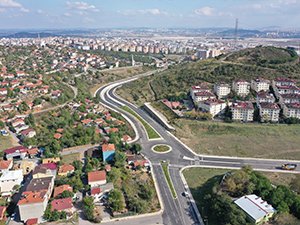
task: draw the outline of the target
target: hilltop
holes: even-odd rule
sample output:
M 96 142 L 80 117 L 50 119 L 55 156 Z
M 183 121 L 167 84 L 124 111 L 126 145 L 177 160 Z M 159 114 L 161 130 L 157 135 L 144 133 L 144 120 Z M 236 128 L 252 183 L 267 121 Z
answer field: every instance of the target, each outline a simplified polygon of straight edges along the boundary
M 235 52 L 226 56 L 225 61 L 229 61 L 237 63 L 242 63 L 256 65 L 260 66 L 275 65 L 292 62 L 295 62 L 298 58 L 297 54 L 295 51 L 288 49 L 281 48 L 277 48 L 272 46 L 267 46 L 269 47 L 257 47 L 249 49 L 245 49 L 238 52 Z
M 165 98 L 185 96 L 190 87 L 203 81 L 211 83 L 219 82 L 221 81 L 230 83 L 234 80 L 239 79 L 243 79 L 250 80 L 259 76 L 269 79 L 274 79 L 275 77 L 284 76 L 299 80 L 300 78 L 300 65 L 297 60 L 297 54 L 293 51 L 280 48 L 270 47 L 256 47 L 258 48 L 247 49 L 222 56 L 216 59 L 211 59 L 183 64 L 178 65 L 157 75 L 142 79 L 126 84 L 118 91 L 122 96 L 132 102 L 141 105 L 145 102 L 150 102 Z

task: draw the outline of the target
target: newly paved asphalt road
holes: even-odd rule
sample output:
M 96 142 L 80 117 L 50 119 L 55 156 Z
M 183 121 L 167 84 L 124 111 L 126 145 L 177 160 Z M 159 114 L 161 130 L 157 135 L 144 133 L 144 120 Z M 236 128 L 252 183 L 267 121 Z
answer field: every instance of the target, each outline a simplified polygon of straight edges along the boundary
M 143 148 L 143 154 L 153 163 L 153 172 L 156 178 L 164 206 L 164 211 L 162 216 L 164 224 L 171 225 L 179 225 L 202 224 L 204 222 L 198 220 L 191 205 L 189 200 L 181 195 L 185 188 L 180 176 L 179 170 L 186 166 L 198 166 L 218 168 L 239 168 L 245 165 L 251 165 L 254 169 L 261 170 L 278 170 L 278 168 L 281 164 L 289 162 L 288 160 L 275 160 L 228 157 L 202 155 L 198 155 L 192 152 L 160 124 L 150 117 L 146 112 L 115 95 L 115 90 L 124 83 L 134 80 L 130 78 L 107 85 L 98 90 L 97 96 L 100 96 L 100 102 L 107 107 L 126 115 L 136 127 L 139 137 L 139 142 Z M 148 140 L 147 135 L 143 127 L 135 117 L 119 108 L 124 105 L 128 106 L 141 117 L 157 131 L 162 138 L 158 140 Z M 164 177 L 160 163 L 163 160 L 167 160 L 170 164 L 170 173 L 178 198 L 173 200 L 173 198 Z M 172 147 L 172 151 L 165 154 L 157 154 L 150 149 L 156 144 L 167 144 Z M 134 79 L 138 79 L 143 76 L 147 76 L 151 73 L 135 76 Z M 299 166 L 295 172 L 300 172 Z

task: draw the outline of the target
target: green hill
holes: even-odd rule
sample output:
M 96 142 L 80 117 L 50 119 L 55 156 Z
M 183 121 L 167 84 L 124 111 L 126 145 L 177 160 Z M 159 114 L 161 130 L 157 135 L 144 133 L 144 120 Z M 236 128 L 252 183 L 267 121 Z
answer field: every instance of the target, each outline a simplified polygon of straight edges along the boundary
M 270 46 L 266 47 L 258 47 L 249 49 L 245 49 L 228 55 L 225 60 L 228 61 L 239 63 L 243 63 L 256 65 L 261 66 L 274 65 L 286 63 L 291 62 L 295 62 L 298 58 L 297 54 L 295 51 L 288 49 L 278 48 Z
M 185 95 L 189 91 L 190 87 L 204 81 L 212 83 L 219 82 L 221 81 L 230 83 L 236 79 L 243 79 L 250 80 L 258 76 L 270 79 L 274 79 L 275 77 L 284 76 L 299 80 L 300 76 L 300 65 L 296 59 L 295 52 L 279 48 L 269 47 L 256 47 L 258 48 L 248 49 L 233 53 L 223 56 L 218 59 L 212 59 L 182 64 L 178 65 L 163 72 L 161 74 L 141 79 L 125 85 L 119 90 L 119 94 L 130 101 L 140 105 L 147 101 L 153 101 L 173 96 Z

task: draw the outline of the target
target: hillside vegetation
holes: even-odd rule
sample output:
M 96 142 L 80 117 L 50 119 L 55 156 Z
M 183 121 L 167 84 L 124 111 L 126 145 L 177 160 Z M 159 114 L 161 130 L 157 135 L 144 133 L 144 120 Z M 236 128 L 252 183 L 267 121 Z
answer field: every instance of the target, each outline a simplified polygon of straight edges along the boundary
M 299 80 L 300 76 L 300 66 L 294 51 L 272 47 L 257 47 L 257 48 L 242 50 L 243 51 L 228 54 L 217 59 L 212 59 L 178 65 L 158 75 L 129 83 L 123 86 L 118 92 L 120 94 L 125 98 L 130 101 L 140 105 L 148 101 L 153 101 L 174 96 L 178 96 L 188 92 L 191 86 L 204 81 L 212 83 L 222 81 L 230 83 L 236 79 L 244 79 L 249 80 L 258 76 L 270 79 L 274 79 L 275 77 L 284 76 Z
M 251 64 L 261 66 L 266 66 L 274 64 L 280 64 L 290 62 L 294 62 L 298 57 L 295 51 L 287 49 L 272 47 L 273 46 L 270 46 L 266 47 L 257 47 L 252 49 L 248 49 L 242 50 L 234 54 L 230 54 L 227 58 L 226 56 L 226 61 L 230 61 L 242 63 Z

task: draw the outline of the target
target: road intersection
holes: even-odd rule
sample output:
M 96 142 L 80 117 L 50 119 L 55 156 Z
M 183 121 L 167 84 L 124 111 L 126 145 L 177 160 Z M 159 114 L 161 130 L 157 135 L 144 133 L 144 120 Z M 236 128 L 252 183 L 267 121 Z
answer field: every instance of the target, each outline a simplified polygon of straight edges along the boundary
M 292 162 L 289 160 L 277 160 L 250 158 L 228 157 L 220 156 L 200 155 L 195 153 L 143 110 L 128 102 L 115 94 L 115 90 L 122 85 L 133 81 L 142 77 L 151 75 L 157 72 L 148 72 L 144 74 L 114 82 L 98 89 L 95 95 L 99 96 L 102 104 L 110 109 L 125 115 L 127 119 L 133 127 L 137 136 L 136 138 L 143 147 L 143 154 L 151 161 L 153 169 L 153 173 L 156 179 L 159 189 L 164 207 L 162 218 L 164 224 L 177 225 L 204 224 L 200 214 L 195 206 L 192 196 L 188 198 L 182 196 L 181 193 L 185 191 L 190 192 L 181 175 L 180 170 L 186 167 L 202 167 L 217 168 L 238 169 L 245 165 L 251 165 L 255 170 L 283 172 L 277 169 L 282 164 Z M 146 131 L 140 122 L 132 115 L 121 108 L 126 105 L 137 114 L 145 121 L 154 128 L 161 138 L 149 140 Z M 174 199 L 169 189 L 160 164 L 163 159 L 170 163 L 169 170 L 178 198 Z M 158 154 L 152 151 L 152 147 L 159 144 L 165 144 L 171 146 L 172 150 L 165 154 Z M 294 173 L 300 173 L 299 167 Z M 294 163 L 300 163 L 300 161 L 292 161 Z

